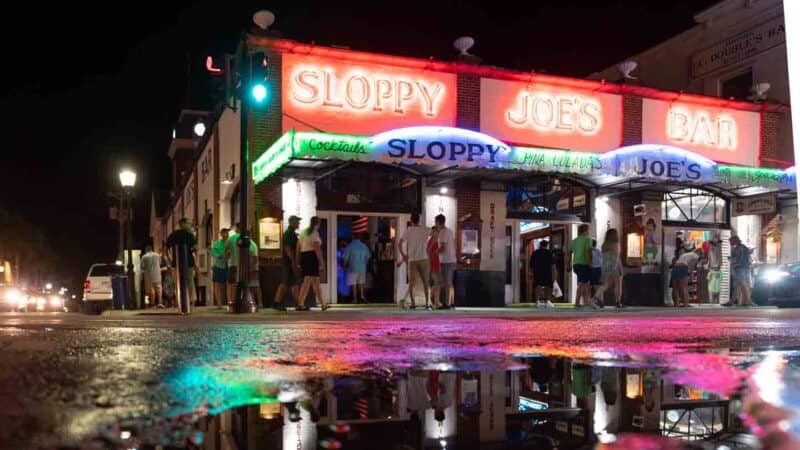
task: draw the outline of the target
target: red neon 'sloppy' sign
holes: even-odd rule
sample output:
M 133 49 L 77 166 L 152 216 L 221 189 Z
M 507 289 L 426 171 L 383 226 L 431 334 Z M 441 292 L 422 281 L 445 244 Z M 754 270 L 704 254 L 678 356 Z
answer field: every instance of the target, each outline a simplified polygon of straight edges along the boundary
M 728 109 L 649 99 L 644 99 L 642 111 L 642 143 L 666 144 L 690 150 L 717 162 L 747 165 L 758 165 L 758 154 L 760 115 L 756 112 Z
M 456 113 L 456 79 L 454 74 L 362 64 L 351 64 L 328 58 L 284 54 L 282 63 L 283 89 L 284 130 L 316 128 L 331 132 L 341 132 L 351 134 L 373 134 L 409 123 L 416 125 L 454 125 Z
M 617 95 L 577 90 L 564 87 L 514 81 L 497 80 L 484 78 L 481 82 L 481 130 L 504 141 L 536 146 L 600 152 L 618 148 L 621 143 L 621 97 Z

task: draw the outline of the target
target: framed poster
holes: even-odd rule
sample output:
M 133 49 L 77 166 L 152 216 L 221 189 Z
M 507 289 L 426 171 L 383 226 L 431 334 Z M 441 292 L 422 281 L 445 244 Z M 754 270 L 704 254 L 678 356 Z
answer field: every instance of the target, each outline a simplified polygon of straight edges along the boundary
M 266 250 L 280 250 L 281 240 L 281 226 L 280 222 L 272 218 L 264 218 L 259 221 L 259 238 L 260 236 L 259 248 Z
M 463 257 L 467 258 L 476 257 L 479 253 L 479 230 L 472 228 L 463 229 L 461 233 L 461 252 Z

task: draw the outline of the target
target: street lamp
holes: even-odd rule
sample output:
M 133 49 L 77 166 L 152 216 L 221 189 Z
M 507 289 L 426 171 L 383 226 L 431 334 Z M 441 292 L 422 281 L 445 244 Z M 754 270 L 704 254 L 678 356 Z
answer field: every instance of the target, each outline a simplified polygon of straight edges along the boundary
M 127 269 L 127 276 L 130 300 L 135 305 L 139 303 L 136 300 L 135 280 L 132 251 L 132 190 L 136 182 L 136 173 L 128 169 L 124 169 L 119 174 L 120 182 L 123 188 L 122 195 L 123 212 L 119 212 L 124 215 L 126 230 L 126 244 L 128 256 Z M 126 196 L 129 200 L 126 208 L 124 200 Z

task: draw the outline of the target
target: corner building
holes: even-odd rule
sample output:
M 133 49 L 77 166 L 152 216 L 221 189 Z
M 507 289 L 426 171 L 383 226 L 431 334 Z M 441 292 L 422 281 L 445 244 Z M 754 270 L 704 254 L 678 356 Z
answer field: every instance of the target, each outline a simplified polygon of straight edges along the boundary
M 460 62 L 440 62 L 310 45 L 284 39 L 250 36 L 249 47 L 268 53 L 270 74 L 267 101 L 251 106 L 248 135 L 252 167 L 254 226 L 262 257 L 262 287 L 265 300 L 273 297 L 280 273 L 281 236 L 290 215 L 301 216 L 305 225 L 313 215 L 322 218 L 321 233 L 327 272 L 322 276 L 324 295 L 333 302 L 349 302 L 341 281 L 339 250 L 357 232 L 368 232 L 372 255 L 367 282 L 371 302 L 395 303 L 405 295 L 408 285 L 405 265 L 398 265 L 397 243 L 412 213 L 420 212 L 424 226 L 432 226 L 436 214 L 444 214 L 457 239 L 456 304 L 462 306 L 495 306 L 534 301 L 528 259 L 543 238 L 551 241 L 565 302 L 572 302 L 576 285 L 567 248 L 580 223 L 588 223 L 600 247 L 607 228 L 619 230 L 624 269 L 624 303 L 662 305 L 669 302 L 668 269 L 678 238 L 699 247 L 718 234 L 723 240 L 723 302 L 727 300 L 727 238 L 732 233 L 757 235 L 759 259 L 776 263 L 795 256 L 794 226 L 781 220 L 781 208 L 796 204 L 794 168 L 762 167 L 761 155 L 773 153 L 786 105 L 741 102 L 614 83 L 524 73 Z M 711 302 L 699 270 L 693 302 Z M 224 122 L 230 111 L 213 116 Z M 220 200 L 206 202 L 216 208 Z

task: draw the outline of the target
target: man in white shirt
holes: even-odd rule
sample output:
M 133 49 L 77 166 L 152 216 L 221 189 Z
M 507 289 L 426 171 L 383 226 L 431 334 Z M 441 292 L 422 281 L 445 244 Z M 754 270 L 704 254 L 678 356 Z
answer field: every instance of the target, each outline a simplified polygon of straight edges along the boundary
M 140 264 L 144 279 L 145 292 L 148 294 L 150 302 L 160 308 L 164 308 L 162 294 L 161 257 L 158 253 L 154 252 L 152 246 L 149 245 L 144 248 L 146 252 L 141 258 Z
M 455 240 L 453 231 L 445 226 L 446 217 L 442 214 L 438 214 L 435 219 L 435 225 L 439 232 L 439 247 L 442 277 L 444 282 L 445 294 L 445 301 L 443 302 L 447 308 L 455 308 L 453 290 L 453 280 L 457 262 Z
M 409 226 L 399 241 L 399 251 L 404 261 L 408 264 L 409 282 L 409 289 L 411 300 L 411 309 L 415 309 L 414 284 L 415 277 L 419 277 L 425 297 L 426 308 L 430 308 L 428 286 L 430 269 L 427 251 L 427 239 L 430 233 L 426 228 L 419 226 L 419 222 L 420 218 L 418 213 L 411 214 L 411 226 Z M 404 250 L 404 243 L 406 244 L 408 251 Z

